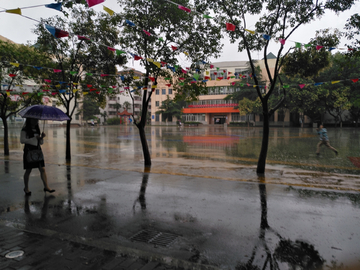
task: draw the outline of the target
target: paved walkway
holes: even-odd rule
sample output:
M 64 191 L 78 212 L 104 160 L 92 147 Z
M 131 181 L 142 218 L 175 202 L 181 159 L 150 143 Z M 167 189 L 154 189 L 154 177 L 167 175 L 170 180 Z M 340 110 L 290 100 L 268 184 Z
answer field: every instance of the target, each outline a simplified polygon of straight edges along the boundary
M 135 257 L 120 254 L 114 251 L 102 249 L 70 241 L 42 235 L 25 231 L 2 225 L 0 225 L 0 269 L 4 270 L 11 269 L 21 270 L 38 269 L 100 269 L 107 270 L 118 269 L 137 270 L 135 269 L 146 270 L 181 269 L 184 268 L 167 266 L 163 263 Z M 20 251 L 24 251 L 24 255 L 14 258 L 7 258 L 6 255 L 13 251 Z

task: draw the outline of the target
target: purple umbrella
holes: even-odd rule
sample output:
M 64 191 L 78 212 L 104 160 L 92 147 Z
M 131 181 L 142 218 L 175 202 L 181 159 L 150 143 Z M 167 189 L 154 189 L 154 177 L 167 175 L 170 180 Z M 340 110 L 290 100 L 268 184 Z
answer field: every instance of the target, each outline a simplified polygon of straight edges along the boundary
M 42 105 L 34 105 L 26 108 L 19 112 L 19 115 L 24 118 L 32 118 L 40 120 L 46 120 L 61 121 L 70 120 L 70 119 L 64 112 L 59 109 L 55 107 L 48 106 Z

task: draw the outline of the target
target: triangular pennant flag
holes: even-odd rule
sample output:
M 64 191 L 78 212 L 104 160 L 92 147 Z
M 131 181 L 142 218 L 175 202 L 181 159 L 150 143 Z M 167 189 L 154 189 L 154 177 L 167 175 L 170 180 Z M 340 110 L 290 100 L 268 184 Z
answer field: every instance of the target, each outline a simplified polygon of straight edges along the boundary
M 179 77 L 179 80 L 185 80 L 185 78 L 181 77 Z
M 291 86 L 289 85 L 283 85 L 283 88 L 289 88 Z
M 76 93 L 78 90 L 79 89 L 73 89 L 73 93 Z
M 172 50 L 174 51 L 178 49 L 178 48 L 172 45 L 171 46 Z
M 46 29 L 55 37 L 58 38 L 65 37 L 69 36 L 69 33 L 60 29 L 54 27 L 50 25 L 45 24 Z
M 182 52 L 186 55 L 188 56 L 190 55 L 186 52 Z
M 155 78 L 153 77 L 149 77 L 149 79 L 153 82 L 155 82 Z
M 154 61 L 153 64 L 155 65 L 159 68 L 161 68 L 161 63 Z
M 16 67 L 19 67 L 21 65 L 18 63 L 10 62 L 10 64 Z
M 90 73 L 86 73 L 87 76 L 92 76 L 94 74 Z
M 39 66 L 34 66 L 32 67 L 38 70 L 41 70 L 43 68 Z
M 304 47 L 307 48 L 313 46 L 310 44 L 305 44 Z
M 281 38 L 279 38 L 280 43 L 283 45 L 285 44 L 286 40 Z
M 91 88 L 93 86 L 91 84 L 87 84 L 87 88 Z
M 116 54 L 119 55 L 120 55 L 122 54 L 127 52 L 120 50 L 116 50 Z
M 328 51 L 331 51 L 337 48 L 331 47 L 330 47 L 329 46 Z
M 182 69 L 181 68 L 182 73 L 186 74 L 188 72 L 186 70 Z
M 189 13 L 191 12 L 191 9 L 185 7 L 180 5 L 178 5 L 178 8 L 185 11 Z
M 151 33 L 145 30 L 143 30 L 143 31 L 146 35 L 151 36 Z
M 265 40 L 270 40 L 271 36 L 266 34 L 264 34 L 262 35 Z
M 77 35 L 78 39 L 81 40 L 91 40 L 89 38 L 79 35 Z
M 51 80 L 49 79 L 44 79 L 45 82 L 51 83 Z
M 89 92 L 83 92 L 84 97 L 85 95 L 89 94 Z
M 60 69 L 53 69 L 53 72 L 56 73 L 62 72 L 62 70 Z
M 197 81 L 199 79 L 200 75 L 198 74 L 194 74 L 193 76 Z
M 155 62 L 154 61 L 154 60 L 150 58 L 146 58 L 147 61 L 151 63 Z
M 20 8 L 16 8 L 18 9 L 14 9 L 6 10 L 6 13 L 10 13 L 15 14 L 22 15 L 21 10 Z
M 134 60 L 138 60 L 143 59 L 143 58 L 137 55 L 132 56 L 134 57 Z
M 226 23 L 226 30 L 231 31 L 235 31 L 235 28 L 236 26 L 230 23 Z
M 164 84 L 169 87 L 172 85 L 170 84 Z
M 91 7 L 95 5 L 99 4 L 105 1 L 106 0 L 86 0 L 89 7 Z
M 212 64 L 211 63 L 210 68 L 214 68 L 214 65 Z
M 60 11 L 61 11 L 62 5 L 62 3 L 54 3 L 50 4 L 46 4 L 45 7 L 53 9 Z
M 16 74 L 9 74 L 10 77 L 16 77 Z
M 77 72 L 75 71 L 70 71 L 70 74 L 73 75 L 77 74 Z
M 316 50 L 319 50 L 325 46 L 317 45 L 316 48 Z
M 208 15 L 204 14 L 203 13 L 203 18 L 213 19 L 212 18 L 212 17 Z
M 341 82 L 339 81 L 331 81 L 331 84 L 335 84 Z
M 357 79 L 351 79 L 351 81 L 353 81 L 355 83 L 359 81 L 358 77 Z
M 103 10 L 107 12 L 110 16 L 113 16 L 114 12 L 114 11 L 109 8 L 105 6 L 103 6 Z
M 180 82 L 179 85 L 183 86 L 185 83 L 184 82 Z
M 152 85 L 152 87 L 150 88 L 154 89 L 158 86 L 156 85 Z
M 255 31 L 250 30 L 246 29 L 244 30 L 252 34 L 255 34 Z
M 135 24 L 132 22 L 126 19 L 127 20 L 125 20 L 128 25 L 134 27 L 135 27 Z
M 301 43 L 297 42 L 295 42 L 295 47 L 297 48 L 301 48 Z
M 323 84 L 323 82 L 318 82 L 320 83 L 316 83 L 313 85 L 318 86 Z
M 110 47 L 106 47 L 108 48 L 108 50 L 115 52 L 117 50 L 115 49 Z
M 138 76 L 133 76 L 133 79 L 138 80 L 136 79 L 140 79 L 140 77 Z
M 234 86 L 235 84 L 235 82 L 230 83 Z
M 162 37 L 158 38 L 158 40 L 163 41 L 164 41 Z
M 299 84 L 300 89 L 304 88 L 305 86 L 305 84 Z
M 102 74 L 99 76 L 104 77 L 106 77 L 110 75 L 108 74 Z

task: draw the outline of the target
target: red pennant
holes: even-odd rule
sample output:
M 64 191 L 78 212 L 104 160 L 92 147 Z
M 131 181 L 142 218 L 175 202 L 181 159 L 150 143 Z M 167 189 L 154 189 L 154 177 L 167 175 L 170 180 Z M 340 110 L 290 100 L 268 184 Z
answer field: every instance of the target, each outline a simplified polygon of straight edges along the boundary
M 210 68 L 214 68 L 214 64 L 213 66 L 211 63 Z
M 91 88 L 89 91 L 91 92 L 97 90 L 96 88 Z
M 51 83 L 51 80 L 47 79 L 44 79 L 45 82 Z
M 134 56 L 134 60 L 138 60 L 143 59 L 142 57 L 135 55 Z
M 226 30 L 231 31 L 235 31 L 235 25 L 234 25 L 230 23 L 226 23 Z
M 214 72 L 214 75 L 217 75 L 217 72 Z
M 166 84 L 166 86 L 170 87 L 172 85 L 170 84 Z
M 93 86 L 91 84 L 87 84 L 87 87 L 90 88 Z
M 99 76 L 104 77 L 109 76 L 109 74 L 102 74 Z
M 172 50 L 174 51 L 178 49 L 177 47 L 171 45 Z
M 100 91 L 96 91 L 96 94 L 100 94 Z
M 305 87 L 305 84 L 299 84 L 299 86 L 301 89 Z
M 219 77 L 216 79 L 222 80 L 223 78 L 224 77 Z
M 185 80 L 185 78 L 181 77 L 180 76 L 179 80 Z
M 211 79 L 211 77 L 209 76 L 205 76 L 204 79 L 207 80 Z
M 155 82 L 155 78 L 153 77 L 149 77 L 149 79 L 153 82 Z
M 164 66 L 168 63 L 161 61 L 161 64 Z
M 29 92 L 23 92 L 22 95 L 30 94 L 29 93 Z
M 9 74 L 10 77 L 16 77 L 16 74 Z
M 109 47 L 107 47 L 109 50 L 115 52 L 116 50 L 116 49 Z

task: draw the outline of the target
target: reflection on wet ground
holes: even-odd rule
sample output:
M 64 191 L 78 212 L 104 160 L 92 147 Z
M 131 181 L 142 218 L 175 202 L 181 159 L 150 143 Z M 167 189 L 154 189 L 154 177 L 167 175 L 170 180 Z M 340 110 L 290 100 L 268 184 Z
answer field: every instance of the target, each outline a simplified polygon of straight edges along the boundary
M 30 230 L 43 230 L 52 235 L 78 237 L 101 246 L 116 245 L 188 261 L 216 266 L 226 269 L 342 269 L 360 259 L 360 230 L 359 225 L 360 193 L 352 191 L 340 191 L 336 189 L 360 190 L 359 170 L 347 157 L 356 156 L 357 148 L 353 145 L 357 130 L 329 130 L 330 140 L 340 153 L 337 157 L 325 148 L 319 158 L 315 156 L 317 138 L 312 129 L 272 129 L 270 142 L 267 173 L 265 177 L 260 178 L 255 175 L 255 166 L 260 148 L 261 129 L 203 128 L 149 127 L 147 131 L 153 162 L 153 167 L 144 169 L 141 147 L 135 127 L 72 128 L 72 159 L 70 164 L 65 163 L 65 137 L 63 128 L 47 128 L 48 140 L 44 146 L 47 172 L 53 188 L 58 192 L 53 196 L 44 196 L 38 174 L 34 173 L 30 178 L 32 197 L 25 197 L 22 192 L 22 149 L 19 143 L 19 130 L 11 132 L 11 155 L 9 159 L 0 159 L 0 220 Z M 144 230 L 178 236 L 175 242 L 168 246 L 132 241 L 131 237 Z M 333 189 L 316 189 L 311 187 L 324 187 Z

